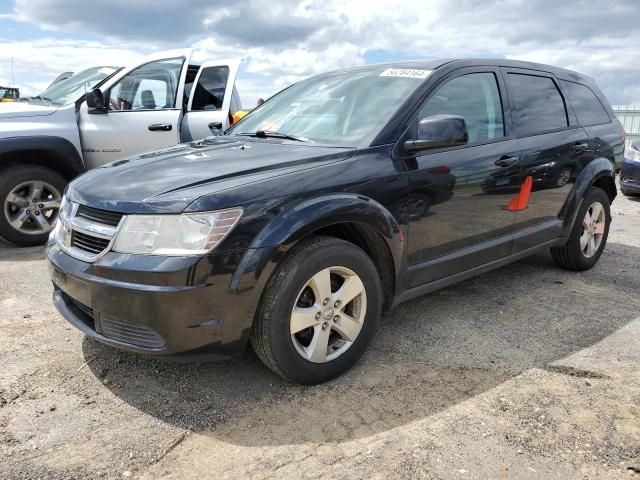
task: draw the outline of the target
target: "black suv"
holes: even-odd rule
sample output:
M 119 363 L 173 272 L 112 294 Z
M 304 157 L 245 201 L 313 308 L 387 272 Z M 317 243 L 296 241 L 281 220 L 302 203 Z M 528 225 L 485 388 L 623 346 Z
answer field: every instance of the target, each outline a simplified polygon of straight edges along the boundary
M 156 355 L 209 352 L 226 355 L 244 350 L 249 341 L 264 364 L 290 381 L 320 383 L 345 372 L 362 355 L 375 333 L 382 312 L 404 301 L 550 248 L 555 263 L 565 268 L 584 271 L 597 263 L 606 242 L 610 221 L 610 202 L 615 198 L 614 163 L 622 160 L 624 132 L 594 80 L 574 72 L 538 64 L 501 60 L 456 60 L 375 65 L 318 75 L 287 88 L 255 110 L 221 136 L 123 160 L 86 173 L 68 185 L 59 220 L 47 246 L 57 308 L 68 321 L 88 335 L 113 346 Z

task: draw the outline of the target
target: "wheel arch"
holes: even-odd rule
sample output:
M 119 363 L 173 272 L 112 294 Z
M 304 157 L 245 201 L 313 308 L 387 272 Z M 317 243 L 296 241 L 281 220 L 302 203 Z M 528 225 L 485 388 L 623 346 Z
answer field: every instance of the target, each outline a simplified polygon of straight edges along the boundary
M 283 208 L 268 223 L 255 238 L 240 262 L 233 275 L 230 288 L 232 292 L 240 292 L 249 289 L 254 289 L 261 294 L 276 268 L 292 248 L 304 239 L 312 235 L 325 235 L 347 240 L 363 249 L 376 265 L 383 283 L 385 308 L 389 307 L 398 288 L 399 273 L 403 264 L 404 242 L 404 231 L 390 212 L 372 199 L 354 194 L 333 194 L 307 200 Z
M 576 179 L 573 190 L 565 203 L 561 212 L 561 217 L 564 218 L 563 229 L 563 236 L 568 236 L 575 222 L 577 213 L 581 206 L 586 193 L 593 185 L 605 191 L 611 203 L 617 195 L 617 189 L 615 183 L 615 171 L 613 163 L 608 158 L 600 157 L 591 161 L 580 173 Z
M 64 138 L 51 136 L 6 137 L 0 141 L 0 168 L 12 165 L 37 165 L 49 168 L 61 174 L 65 179 L 70 180 L 84 171 L 84 165 L 82 159 L 73 144 Z

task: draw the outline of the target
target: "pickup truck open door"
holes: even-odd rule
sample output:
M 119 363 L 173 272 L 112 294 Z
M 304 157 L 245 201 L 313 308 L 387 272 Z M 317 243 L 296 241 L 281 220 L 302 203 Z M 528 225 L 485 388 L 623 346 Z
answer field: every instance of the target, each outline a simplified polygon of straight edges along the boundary
M 219 60 L 204 62 L 201 66 L 196 76 L 190 92 L 186 112 L 181 129 L 181 141 L 198 140 L 213 135 L 218 135 L 230 126 L 230 114 L 241 108 L 241 105 L 233 105 L 235 99 L 234 94 L 234 87 L 241 60 Z
M 180 126 L 183 114 L 185 83 L 191 55 L 191 49 L 161 52 L 148 57 L 135 66 L 125 69 L 101 87 L 105 103 L 105 109 L 90 109 L 84 101 L 78 112 L 79 129 L 86 168 L 92 168 L 141 153 L 175 145 L 180 143 Z

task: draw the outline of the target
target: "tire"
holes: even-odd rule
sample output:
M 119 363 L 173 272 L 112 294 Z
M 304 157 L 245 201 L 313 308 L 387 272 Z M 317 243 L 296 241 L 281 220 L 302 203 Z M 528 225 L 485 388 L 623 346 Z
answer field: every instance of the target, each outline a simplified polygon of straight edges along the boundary
M 36 165 L 19 165 L 6 168 L 0 171 L 0 238 L 6 241 L 19 246 L 30 246 L 41 245 L 45 243 L 57 215 L 61 197 L 67 182 L 60 174 L 48 168 Z M 42 185 L 43 189 L 37 190 L 33 189 L 37 185 Z M 16 227 L 17 222 L 23 222 L 21 228 Z M 25 201 L 18 204 L 15 200 L 19 198 Z M 32 193 L 39 198 L 30 198 Z
M 561 247 L 557 247 L 551 248 L 551 254 L 556 265 L 569 270 L 578 271 L 588 270 L 596 264 L 600 257 L 607 241 L 611 221 L 610 208 L 610 202 L 608 196 L 602 189 L 595 187 L 591 187 L 587 192 L 584 198 L 576 219 L 575 223 L 566 244 Z M 587 241 L 587 247 L 581 246 L 581 238 L 585 233 L 584 221 L 588 212 L 590 212 L 589 218 L 597 210 L 592 210 L 592 206 L 599 204 L 603 210 L 602 222 L 604 226 L 598 242 L 596 233 L 594 243 L 595 248 L 590 248 Z M 587 237 L 589 237 L 587 228 Z
M 318 384 L 336 377 L 350 369 L 359 359 L 371 341 L 378 327 L 382 304 L 381 282 L 377 269 L 366 253 L 352 243 L 330 237 L 313 237 L 301 242 L 285 259 L 274 273 L 266 288 L 251 331 L 250 342 L 257 355 L 265 365 L 288 381 L 305 384 Z M 324 306 L 314 292 L 324 290 L 312 282 L 316 275 L 321 275 L 331 269 L 331 302 Z M 340 287 L 348 284 L 346 279 L 340 286 L 340 274 L 349 279 L 351 286 L 358 285 L 358 291 L 364 292 L 349 303 L 341 306 L 333 301 L 340 298 Z M 304 316 L 312 325 L 294 334 L 293 310 L 306 308 L 313 313 Z M 352 328 L 351 320 L 360 315 L 359 330 L 348 343 L 339 333 L 340 328 Z M 328 338 L 327 348 L 312 348 L 320 343 L 319 338 Z

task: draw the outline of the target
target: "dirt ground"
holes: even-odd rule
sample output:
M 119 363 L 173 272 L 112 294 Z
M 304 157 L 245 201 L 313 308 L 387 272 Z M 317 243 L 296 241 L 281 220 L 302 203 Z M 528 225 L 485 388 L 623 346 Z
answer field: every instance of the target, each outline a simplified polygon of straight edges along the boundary
M 576 274 L 555 268 L 547 252 L 407 303 L 385 316 L 381 330 L 363 360 L 348 374 L 323 386 L 304 387 L 288 384 L 262 366 L 250 351 L 233 360 L 205 365 L 165 363 L 111 349 L 88 339 L 66 324 L 51 304 L 51 288 L 41 248 L 19 249 L 0 245 L 0 478 L 5 479 L 202 479 L 332 478 L 339 479 L 502 479 L 506 478 L 591 479 L 640 478 L 640 437 L 640 200 L 619 197 L 614 204 L 612 233 L 602 259 L 592 271 Z

